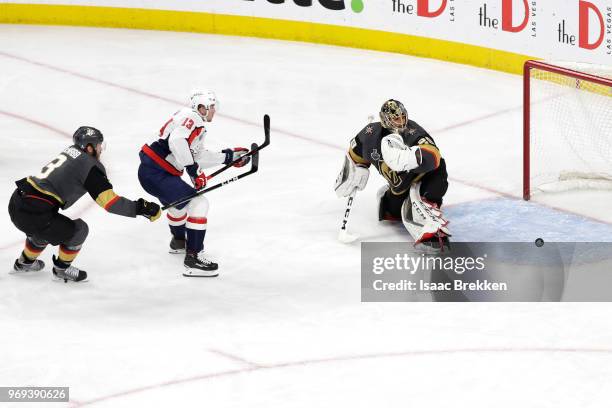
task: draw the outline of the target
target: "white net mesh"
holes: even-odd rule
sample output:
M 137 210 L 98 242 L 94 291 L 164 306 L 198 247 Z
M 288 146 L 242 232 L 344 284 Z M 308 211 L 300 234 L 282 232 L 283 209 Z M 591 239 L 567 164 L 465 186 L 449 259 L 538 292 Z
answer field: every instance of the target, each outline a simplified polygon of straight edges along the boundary
M 610 79 L 609 83 L 605 85 L 592 82 L 587 79 L 578 79 L 559 72 L 550 72 L 536 68 L 531 68 L 530 91 L 531 99 L 530 108 L 530 176 L 532 192 L 543 191 L 564 191 L 572 189 L 612 189 L 612 67 L 573 63 L 553 63 L 557 66 L 604 78 Z

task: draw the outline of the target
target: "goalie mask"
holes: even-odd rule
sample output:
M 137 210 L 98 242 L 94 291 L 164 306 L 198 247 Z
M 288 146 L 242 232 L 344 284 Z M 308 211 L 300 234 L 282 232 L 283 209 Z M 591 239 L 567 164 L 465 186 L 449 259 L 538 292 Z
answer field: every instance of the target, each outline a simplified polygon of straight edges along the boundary
M 403 130 L 407 126 L 408 116 L 406 109 L 402 103 L 394 99 L 390 99 L 385 102 L 381 108 L 380 115 L 382 126 L 389 130 L 396 132 Z

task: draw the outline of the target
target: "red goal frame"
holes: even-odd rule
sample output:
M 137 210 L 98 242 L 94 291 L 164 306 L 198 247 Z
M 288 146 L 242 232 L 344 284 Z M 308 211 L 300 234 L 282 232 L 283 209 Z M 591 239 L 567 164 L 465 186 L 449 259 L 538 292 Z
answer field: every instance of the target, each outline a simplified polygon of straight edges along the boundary
M 576 79 L 576 87 L 579 89 L 581 81 L 590 82 L 605 86 L 612 87 L 612 79 L 605 78 L 565 68 L 544 62 L 532 60 L 527 60 L 524 65 L 523 76 L 524 95 L 523 106 L 523 200 L 529 200 L 531 196 L 530 185 L 530 139 L 531 111 L 530 107 L 531 101 L 531 70 L 534 69 L 555 73 Z

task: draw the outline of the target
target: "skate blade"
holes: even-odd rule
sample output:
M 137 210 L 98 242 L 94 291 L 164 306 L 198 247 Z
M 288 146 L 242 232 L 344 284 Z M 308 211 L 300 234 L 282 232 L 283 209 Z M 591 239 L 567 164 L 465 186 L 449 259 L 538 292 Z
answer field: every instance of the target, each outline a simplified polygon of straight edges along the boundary
M 213 274 L 206 274 L 208 275 L 198 273 L 196 274 L 191 274 L 183 273 L 182 275 L 185 277 L 198 277 L 209 278 L 216 277 L 220 274 L 217 272 Z
M 83 280 L 79 281 L 75 281 L 68 279 L 61 278 L 54 275 L 53 277 L 53 281 L 55 282 L 62 283 L 60 282 L 67 283 L 79 284 L 81 283 L 88 282 L 88 277 Z
M 194 271 L 187 269 L 181 274 L 186 277 L 217 277 L 219 274 L 218 270 L 204 271 L 199 270 L 195 271 L 194 269 Z
M 11 275 L 28 274 L 32 273 L 36 273 L 44 271 L 44 268 L 36 270 L 32 269 L 22 270 L 15 270 L 13 267 L 8 273 Z

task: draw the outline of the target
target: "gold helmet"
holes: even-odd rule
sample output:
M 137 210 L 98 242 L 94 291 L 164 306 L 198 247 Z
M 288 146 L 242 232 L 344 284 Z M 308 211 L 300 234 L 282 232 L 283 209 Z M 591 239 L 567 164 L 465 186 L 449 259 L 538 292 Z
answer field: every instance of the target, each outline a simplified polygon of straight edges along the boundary
M 380 112 L 380 118 L 383 127 L 396 132 L 403 130 L 407 126 L 408 116 L 406 109 L 402 103 L 393 99 L 388 99 L 382 106 Z

